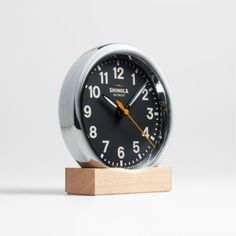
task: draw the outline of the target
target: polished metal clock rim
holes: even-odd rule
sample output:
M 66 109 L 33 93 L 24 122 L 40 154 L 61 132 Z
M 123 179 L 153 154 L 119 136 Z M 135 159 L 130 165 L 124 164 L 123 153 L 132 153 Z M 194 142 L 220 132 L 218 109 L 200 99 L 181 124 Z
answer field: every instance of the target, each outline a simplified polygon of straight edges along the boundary
M 59 115 L 61 128 L 63 136 L 68 148 L 75 159 L 81 166 L 109 167 L 101 161 L 96 155 L 90 145 L 85 133 L 82 120 L 81 103 L 83 88 L 88 75 L 93 67 L 103 58 L 111 55 L 120 54 L 129 56 L 135 60 L 139 61 L 139 65 L 147 67 L 145 69 L 150 71 L 153 75 L 151 79 L 156 90 L 161 88 L 164 96 L 166 104 L 168 107 L 168 128 L 165 139 L 166 139 L 161 149 L 152 156 L 152 158 L 146 158 L 140 163 L 130 167 L 126 167 L 125 169 L 134 169 L 158 164 L 169 143 L 171 133 L 172 125 L 171 103 L 167 86 L 162 77 L 159 71 L 156 67 L 144 54 L 134 47 L 123 44 L 118 43 L 114 44 L 109 44 L 92 49 L 84 54 L 73 64 L 68 73 L 65 80 L 61 91 L 59 107 Z M 70 109 L 67 110 L 65 106 L 69 105 Z M 66 104 L 66 101 L 72 103 L 74 104 Z

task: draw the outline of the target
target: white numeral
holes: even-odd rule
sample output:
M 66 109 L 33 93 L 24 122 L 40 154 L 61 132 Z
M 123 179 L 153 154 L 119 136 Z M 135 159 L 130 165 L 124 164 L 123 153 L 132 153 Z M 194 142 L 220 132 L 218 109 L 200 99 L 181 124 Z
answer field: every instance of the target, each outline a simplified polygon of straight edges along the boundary
M 124 79 L 123 75 L 124 71 L 125 70 L 121 67 L 115 67 L 113 68 L 114 74 L 114 78 L 117 79 Z
M 84 108 L 84 115 L 86 118 L 90 118 L 92 113 L 91 107 L 89 105 L 85 105 Z
M 140 149 L 139 145 L 139 141 L 133 141 L 133 152 L 135 153 L 139 153 Z
M 103 142 L 105 144 L 104 148 L 103 153 L 106 153 L 108 146 L 110 141 L 108 140 L 102 140 L 102 144 Z
M 132 84 L 135 85 L 136 84 L 135 77 L 135 73 L 133 73 L 131 74 L 132 78 Z
M 148 138 L 149 138 L 149 129 L 150 128 L 146 127 L 143 132 L 142 136 L 144 136 Z
M 90 126 L 89 131 L 90 131 L 89 136 L 94 139 L 95 138 L 97 137 L 97 130 L 96 126 Z
M 124 149 L 125 151 L 124 147 L 120 146 L 119 145 L 117 152 L 119 158 L 122 159 L 125 157 L 125 154 Z
M 147 107 L 147 109 L 148 113 L 146 117 L 150 120 L 152 120 L 154 116 L 153 112 L 153 108 L 151 108 Z
M 101 80 L 101 84 L 108 84 L 108 72 L 100 72 L 99 75 L 100 73 Z
M 145 90 L 141 93 L 144 94 L 142 98 L 142 100 L 146 101 L 149 100 L 147 96 L 148 96 L 148 90 L 147 89 L 143 89 Z
M 92 97 L 97 98 L 101 97 L 100 96 L 100 92 L 101 94 L 100 89 L 98 86 L 94 86 L 94 87 L 90 85 L 88 88 L 90 91 L 90 98 L 94 98 Z

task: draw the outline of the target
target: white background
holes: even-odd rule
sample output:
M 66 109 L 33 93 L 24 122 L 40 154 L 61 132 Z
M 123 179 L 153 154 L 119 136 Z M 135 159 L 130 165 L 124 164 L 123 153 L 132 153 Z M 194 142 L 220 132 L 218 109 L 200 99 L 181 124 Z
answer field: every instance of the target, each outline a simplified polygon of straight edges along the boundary
M 235 45 L 235 1 L 173 1 L 169 0 L 157 1 L 102 0 L 96 1 L 24 0 L 20 1 L 0 0 L 0 230 L 0 235 L 96 235 L 123 235 L 127 234 L 138 235 L 213 235 L 236 235 L 235 201 L 236 197 L 236 118 Z M 146 53 L 157 65 L 168 82 L 171 92 L 174 109 L 174 130 L 171 144 L 163 163 L 173 166 L 173 191 L 169 193 L 145 194 L 91 197 L 69 196 L 64 194 L 64 168 L 76 165 L 63 143 L 58 122 L 58 101 L 60 89 L 66 72 L 77 57 L 89 49 L 108 42 L 123 42 L 137 47 Z

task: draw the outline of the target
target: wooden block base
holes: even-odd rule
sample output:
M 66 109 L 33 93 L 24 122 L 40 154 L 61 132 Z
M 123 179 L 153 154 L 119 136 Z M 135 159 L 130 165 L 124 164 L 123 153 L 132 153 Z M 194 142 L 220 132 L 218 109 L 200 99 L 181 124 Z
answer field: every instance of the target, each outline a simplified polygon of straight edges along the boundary
M 171 167 L 158 166 L 140 170 L 129 170 L 106 168 L 65 168 L 65 190 L 68 194 L 91 195 L 121 194 L 128 193 L 160 192 L 171 191 Z

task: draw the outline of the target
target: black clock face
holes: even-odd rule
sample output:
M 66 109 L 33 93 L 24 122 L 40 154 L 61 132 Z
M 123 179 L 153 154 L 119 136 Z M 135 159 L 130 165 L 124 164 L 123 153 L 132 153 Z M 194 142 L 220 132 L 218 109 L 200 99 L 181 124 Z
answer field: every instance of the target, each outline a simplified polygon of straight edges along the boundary
M 165 128 L 163 120 L 163 115 L 157 92 L 152 81 L 144 69 L 129 57 L 125 55 L 114 55 L 99 61 L 91 70 L 85 81 L 82 94 L 81 105 L 82 123 L 88 140 L 97 157 L 106 165 L 112 167 L 119 167 L 126 168 L 135 166 L 140 163 L 144 163 L 147 158 L 152 158 L 153 153 L 162 147 L 163 141 L 163 133 Z

